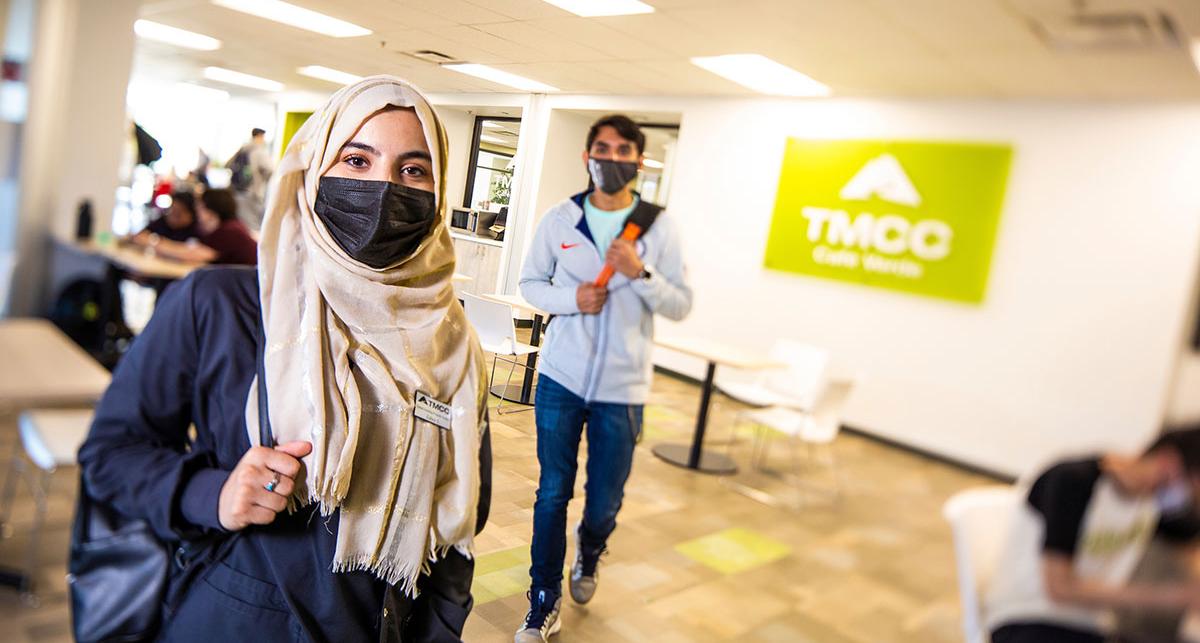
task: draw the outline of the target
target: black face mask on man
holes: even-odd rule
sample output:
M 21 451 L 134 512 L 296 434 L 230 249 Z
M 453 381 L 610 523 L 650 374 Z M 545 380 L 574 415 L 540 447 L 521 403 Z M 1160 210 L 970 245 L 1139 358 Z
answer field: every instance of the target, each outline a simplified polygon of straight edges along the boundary
M 622 161 L 599 159 L 589 156 L 587 166 L 593 182 L 601 191 L 607 194 L 615 194 L 620 191 L 631 181 L 636 177 L 639 167 L 639 163 L 635 161 Z
M 412 254 L 431 230 L 436 219 L 436 196 L 431 192 L 386 181 L 365 180 L 339 177 L 322 177 L 319 182 L 314 211 L 338 244 L 350 257 L 372 268 L 380 269 L 398 262 Z

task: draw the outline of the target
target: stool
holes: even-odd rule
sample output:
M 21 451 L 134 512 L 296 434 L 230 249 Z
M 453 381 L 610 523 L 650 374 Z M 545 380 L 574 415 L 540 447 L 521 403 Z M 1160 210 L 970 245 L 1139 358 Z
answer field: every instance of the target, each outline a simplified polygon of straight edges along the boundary
M 11 584 L 16 585 L 27 604 L 36 605 L 37 600 L 33 585 L 37 567 L 39 542 L 46 514 L 50 477 L 58 467 L 76 465 L 76 455 L 90 428 L 93 416 L 92 409 L 58 409 L 54 410 L 30 410 L 21 414 L 18 421 L 19 433 L 25 453 L 36 470 L 28 470 L 26 460 L 16 451 L 5 480 L 2 503 L 0 507 L 0 525 L 6 525 L 11 511 L 17 475 L 25 475 L 35 502 L 34 521 L 30 536 L 27 565 L 24 574 L 0 571 L 0 575 L 10 577 Z

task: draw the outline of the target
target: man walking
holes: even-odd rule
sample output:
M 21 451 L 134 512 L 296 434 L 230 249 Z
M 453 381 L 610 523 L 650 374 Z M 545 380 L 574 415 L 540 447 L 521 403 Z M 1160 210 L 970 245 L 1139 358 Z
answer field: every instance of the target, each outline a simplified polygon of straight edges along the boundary
M 268 146 L 265 140 L 265 130 L 253 127 L 250 141 L 243 145 L 227 163 L 227 167 L 231 172 L 231 185 L 237 198 L 239 214 L 246 226 L 256 231 L 260 229 L 265 209 L 267 187 L 273 170 L 273 164 Z
M 681 321 L 693 305 L 676 228 L 660 207 L 642 201 L 632 187 L 643 160 L 645 137 L 636 124 L 624 115 L 604 116 L 590 127 L 582 158 L 593 186 L 551 208 L 539 224 L 520 277 L 521 292 L 530 303 L 554 315 L 541 356 L 535 406 L 540 479 L 535 502 L 529 613 L 514 639 L 519 643 L 543 642 L 560 629 L 561 584 L 567 544 L 566 515 L 575 484 L 580 439 L 586 425 L 588 448 L 584 516 L 575 529 L 575 558 L 569 581 L 572 599 L 581 604 L 590 601 L 597 588 L 597 567 L 616 522 L 642 421 L 642 408 L 649 392 L 652 367 L 650 357 L 654 314 Z M 613 273 L 603 286 L 595 282 L 607 263 Z M 639 236 L 624 233 L 630 220 L 638 224 Z

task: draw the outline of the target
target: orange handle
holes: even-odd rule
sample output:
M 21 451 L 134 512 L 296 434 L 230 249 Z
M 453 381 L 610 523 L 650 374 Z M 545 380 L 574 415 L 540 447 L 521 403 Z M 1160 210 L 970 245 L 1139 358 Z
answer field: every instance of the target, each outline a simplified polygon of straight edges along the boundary
M 606 287 L 608 282 L 614 274 L 615 270 L 610 264 L 606 263 L 602 268 L 594 284 L 599 287 Z M 629 241 L 635 241 L 641 233 L 641 227 L 633 223 L 627 223 L 619 238 Z

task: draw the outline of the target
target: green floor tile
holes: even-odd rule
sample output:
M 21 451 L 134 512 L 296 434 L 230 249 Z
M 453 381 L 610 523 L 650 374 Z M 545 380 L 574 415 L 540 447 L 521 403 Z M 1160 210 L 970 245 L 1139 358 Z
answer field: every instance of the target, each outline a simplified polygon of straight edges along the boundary
M 494 600 L 505 598 L 523 593 L 529 589 L 530 581 L 528 565 L 523 565 L 481 575 L 477 574 L 474 580 L 472 591 L 477 605 Z
M 663 422 L 677 422 L 690 420 L 690 416 L 665 406 L 653 405 L 648 405 L 644 407 L 643 418 L 644 421 Z
M 475 604 L 479 605 L 525 592 L 529 587 L 529 574 L 530 558 L 528 545 L 489 553 L 477 557 L 472 592 Z
M 528 546 L 520 546 L 504 550 L 500 550 L 477 556 L 475 563 L 475 575 L 478 576 L 518 566 L 528 567 L 530 563 L 530 550 Z
M 782 559 L 791 553 L 791 547 L 756 532 L 741 528 L 732 528 L 679 544 L 675 549 L 686 556 L 719 572 L 729 574 L 740 572 Z

